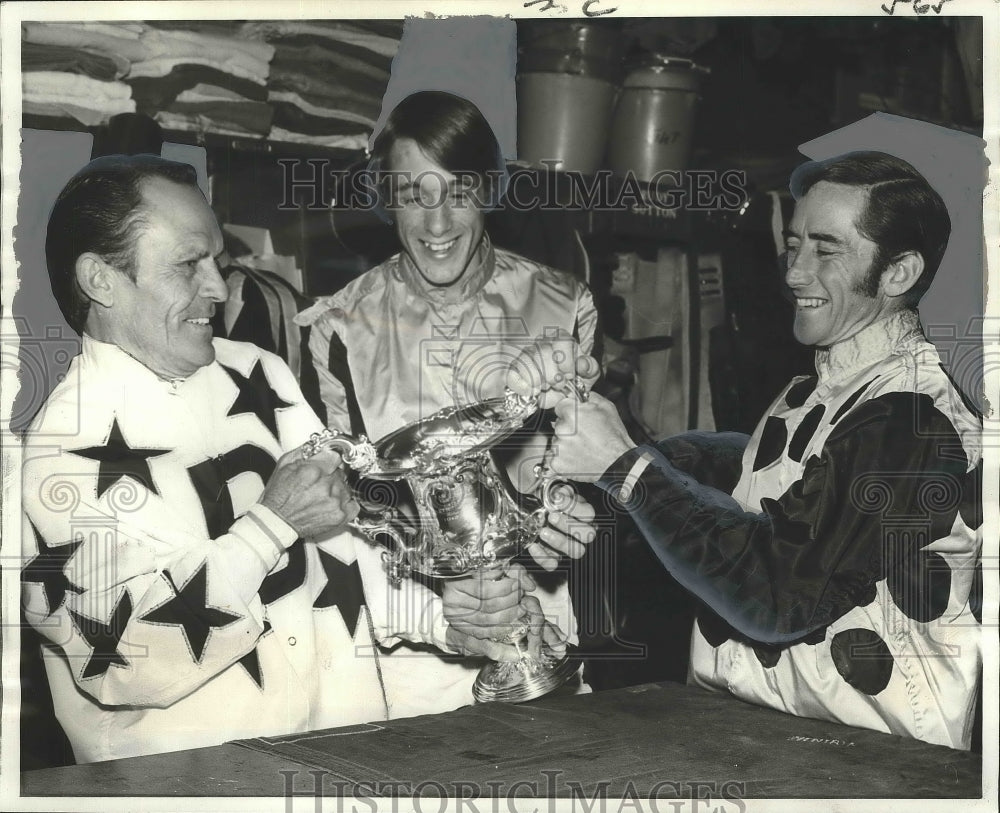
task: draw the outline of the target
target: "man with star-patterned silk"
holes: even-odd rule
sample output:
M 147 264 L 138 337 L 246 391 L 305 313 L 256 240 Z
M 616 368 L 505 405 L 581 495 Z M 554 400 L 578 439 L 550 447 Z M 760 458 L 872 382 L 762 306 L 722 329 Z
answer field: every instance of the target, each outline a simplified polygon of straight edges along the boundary
M 499 658 L 515 658 L 514 648 L 489 640 L 520 618 L 520 588 L 514 577 L 484 585 L 451 586 L 441 599 L 426 589 L 415 606 L 394 611 L 378 551 L 344 529 L 358 510 L 334 452 L 303 458 L 300 446 L 323 426 L 306 403 L 291 372 L 279 358 L 252 345 L 212 338 L 209 320 L 227 293 L 215 259 L 222 250 L 221 232 L 190 167 L 151 156 L 110 156 L 89 163 L 61 192 L 50 219 L 46 251 L 54 294 L 69 323 L 82 333 L 82 351 L 44 405 L 25 438 L 23 484 L 25 565 L 22 571 L 24 615 L 43 637 L 43 657 L 56 713 L 80 762 L 111 759 L 388 718 L 391 712 L 382 683 L 376 644 L 404 640 Z M 481 591 L 496 612 L 466 611 L 461 631 L 446 624 L 444 605 L 470 607 L 470 591 Z
M 662 564 L 705 604 L 694 628 L 689 681 L 790 713 L 898 734 L 961 749 L 970 748 L 980 667 L 982 504 L 981 418 L 952 381 L 922 330 L 915 306 L 943 258 L 951 223 L 941 198 L 911 165 L 882 153 L 853 153 L 825 162 L 804 164 L 791 178 L 797 204 L 786 234 L 787 282 L 796 303 L 794 331 L 798 341 L 816 348 L 816 376 L 796 378 L 782 391 L 751 437 L 730 433 L 689 433 L 636 447 L 607 401 L 593 394 L 585 404 L 558 396 L 554 470 L 581 480 L 596 482 L 633 518 Z M 551 378 L 573 373 L 572 353 L 560 359 L 544 348 Z M 555 387 L 545 398 L 557 401 Z

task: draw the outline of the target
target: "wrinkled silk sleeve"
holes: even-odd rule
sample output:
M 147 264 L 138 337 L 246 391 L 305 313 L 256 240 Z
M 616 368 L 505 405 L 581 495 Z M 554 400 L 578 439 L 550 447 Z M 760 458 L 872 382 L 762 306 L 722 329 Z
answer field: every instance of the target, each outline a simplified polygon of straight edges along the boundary
M 831 434 L 821 453 L 807 460 L 802 477 L 777 499 L 762 499 L 760 512 L 747 511 L 723 490 L 706 485 L 672 464 L 667 454 L 676 453 L 669 442 L 662 447 L 643 446 L 624 454 L 602 477 L 598 484 L 614 497 L 622 481 L 643 454 L 651 459 L 624 507 L 633 518 L 655 554 L 676 579 L 714 609 L 728 623 L 753 640 L 777 644 L 793 642 L 834 621 L 855 606 L 872 600 L 875 583 L 907 553 L 887 554 L 882 519 L 909 511 L 928 491 L 959 495 L 932 508 L 930 522 L 939 526 L 932 538 L 946 534 L 949 523 L 956 521 L 957 502 L 972 503 L 978 499 L 960 484 L 968 482 L 967 462 L 950 422 L 938 410 L 921 406 L 911 393 L 892 393 L 857 406 Z M 977 511 L 963 508 L 966 517 Z

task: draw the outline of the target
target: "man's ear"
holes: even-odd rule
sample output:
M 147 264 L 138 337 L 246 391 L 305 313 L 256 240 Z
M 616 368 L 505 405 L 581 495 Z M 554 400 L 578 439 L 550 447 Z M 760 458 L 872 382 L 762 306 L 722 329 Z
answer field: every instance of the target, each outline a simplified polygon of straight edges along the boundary
M 114 268 L 107 263 L 98 255 L 88 251 L 78 257 L 75 266 L 76 278 L 84 294 L 93 302 L 106 307 L 111 307 L 114 301 L 115 275 L 121 275 Z
M 924 260 L 921 254 L 915 251 L 909 251 L 895 258 L 883 273 L 881 280 L 883 290 L 889 297 L 897 297 L 906 293 L 914 286 L 924 270 Z

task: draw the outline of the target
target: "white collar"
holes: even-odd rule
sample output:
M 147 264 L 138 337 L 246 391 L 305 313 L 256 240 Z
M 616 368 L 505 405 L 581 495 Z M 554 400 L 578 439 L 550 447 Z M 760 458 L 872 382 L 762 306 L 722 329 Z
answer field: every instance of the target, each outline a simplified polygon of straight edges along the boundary
M 495 265 L 495 254 L 489 236 L 484 232 L 480 244 L 461 278 L 455 285 L 439 288 L 428 284 L 405 251 L 398 255 L 397 272 L 400 278 L 414 294 L 435 306 L 455 305 L 473 298 L 492 277 Z
M 168 384 L 175 390 L 199 373 L 200 369 L 186 378 L 163 378 L 118 345 L 97 339 L 83 332 L 81 350 L 83 362 L 94 366 L 101 371 L 107 369 L 128 375 L 131 380 Z
M 903 345 L 924 338 L 919 316 L 916 310 L 906 309 L 894 313 L 872 324 L 850 337 L 827 348 L 816 350 L 815 365 L 820 382 L 835 379 L 854 373 L 901 351 Z

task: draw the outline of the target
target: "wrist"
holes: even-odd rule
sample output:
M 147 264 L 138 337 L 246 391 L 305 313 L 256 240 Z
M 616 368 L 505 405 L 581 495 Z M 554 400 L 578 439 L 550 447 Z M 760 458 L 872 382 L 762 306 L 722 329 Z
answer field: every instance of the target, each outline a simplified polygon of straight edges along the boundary
M 634 442 L 630 440 L 624 441 L 616 439 L 607 446 L 603 453 L 603 459 L 606 465 L 603 471 L 607 472 L 631 452 L 638 450 Z
M 643 473 L 653 460 L 653 456 L 647 448 L 641 446 L 630 448 L 621 453 L 606 469 L 597 481 L 597 485 L 621 503 L 628 503 Z
M 295 542 L 299 535 L 295 528 L 288 523 L 282 516 L 273 509 L 261 502 L 254 505 L 246 512 L 246 516 L 250 518 L 263 537 L 269 540 L 275 547 L 279 554 L 283 552 Z

